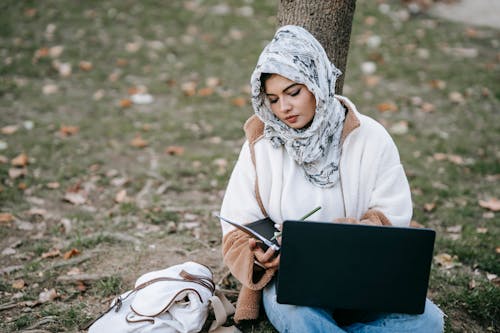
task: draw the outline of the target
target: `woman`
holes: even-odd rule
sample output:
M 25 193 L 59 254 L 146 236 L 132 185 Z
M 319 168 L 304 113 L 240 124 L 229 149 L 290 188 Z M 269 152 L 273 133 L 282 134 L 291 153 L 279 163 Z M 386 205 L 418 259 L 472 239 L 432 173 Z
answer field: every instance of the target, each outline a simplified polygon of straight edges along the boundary
M 251 78 L 253 106 L 256 114 L 247 121 L 245 128 L 247 138 L 231 176 L 221 208 L 221 215 L 231 220 L 248 223 L 268 216 L 279 224 L 288 219 L 296 219 L 319 205 L 323 208 L 314 215 L 315 220 L 382 225 L 408 226 L 411 220 L 412 208 L 409 186 L 394 142 L 382 126 L 371 118 L 361 115 L 347 98 L 334 94 L 336 79 L 341 73 L 329 60 L 324 49 L 312 35 L 300 26 L 286 26 L 279 29 L 273 39 L 263 50 Z M 328 310 L 277 303 L 273 277 L 279 264 L 279 258 L 272 249 L 264 251 L 247 235 L 222 221 L 224 262 L 242 285 L 237 304 L 236 321 L 257 318 L 261 299 L 268 318 L 279 332 L 443 332 L 443 313 L 428 300 L 423 315 L 383 314 L 372 315 L 369 320 L 346 324 L 338 323 Z

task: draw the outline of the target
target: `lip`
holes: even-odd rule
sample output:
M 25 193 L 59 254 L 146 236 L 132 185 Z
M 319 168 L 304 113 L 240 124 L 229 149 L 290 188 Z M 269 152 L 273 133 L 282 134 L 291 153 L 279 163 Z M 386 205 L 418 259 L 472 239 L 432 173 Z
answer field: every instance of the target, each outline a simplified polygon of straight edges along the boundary
M 298 115 L 292 115 L 294 116 L 290 116 L 285 118 L 287 122 L 292 123 L 292 124 L 296 122 L 297 122 L 298 118 Z

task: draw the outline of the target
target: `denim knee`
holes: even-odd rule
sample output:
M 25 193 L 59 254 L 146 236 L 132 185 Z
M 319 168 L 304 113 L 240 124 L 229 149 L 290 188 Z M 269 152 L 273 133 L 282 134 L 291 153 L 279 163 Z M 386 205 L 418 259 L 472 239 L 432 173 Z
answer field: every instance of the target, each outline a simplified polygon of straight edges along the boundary
M 422 320 L 426 322 L 426 327 L 428 327 L 428 332 L 444 332 L 444 314 L 440 308 L 433 303 L 428 299 L 426 301 L 424 314 L 423 312 L 422 316 L 423 316 Z

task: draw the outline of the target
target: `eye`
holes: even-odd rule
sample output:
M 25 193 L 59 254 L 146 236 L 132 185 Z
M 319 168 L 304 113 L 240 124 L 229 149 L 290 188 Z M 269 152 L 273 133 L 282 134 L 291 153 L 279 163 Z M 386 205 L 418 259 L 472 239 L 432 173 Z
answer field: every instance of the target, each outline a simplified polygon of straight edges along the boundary
M 289 95 L 292 96 L 296 96 L 300 93 L 301 89 L 301 88 L 298 89 L 291 92 L 290 93 Z
M 268 98 L 270 103 L 271 104 L 275 104 L 278 100 L 278 98 Z

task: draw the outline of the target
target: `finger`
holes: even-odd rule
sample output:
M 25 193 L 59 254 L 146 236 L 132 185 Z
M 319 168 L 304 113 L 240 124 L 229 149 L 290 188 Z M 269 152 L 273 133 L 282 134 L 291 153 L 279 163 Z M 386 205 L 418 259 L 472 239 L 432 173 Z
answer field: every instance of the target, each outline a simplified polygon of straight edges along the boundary
M 269 262 L 264 264 L 265 267 L 268 268 L 274 268 L 279 266 L 280 259 L 280 255 L 277 256 Z
M 252 250 L 252 251 L 257 247 L 256 240 L 252 238 L 249 238 L 249 242 L 248 242 L 250 250 Z
M 269 247 L 265 253 L 259 253 L 259 257 L 256 258 L 262 263 L 266 263 L 270 261 L 271 261 L 275 254 L 275 250 Z

